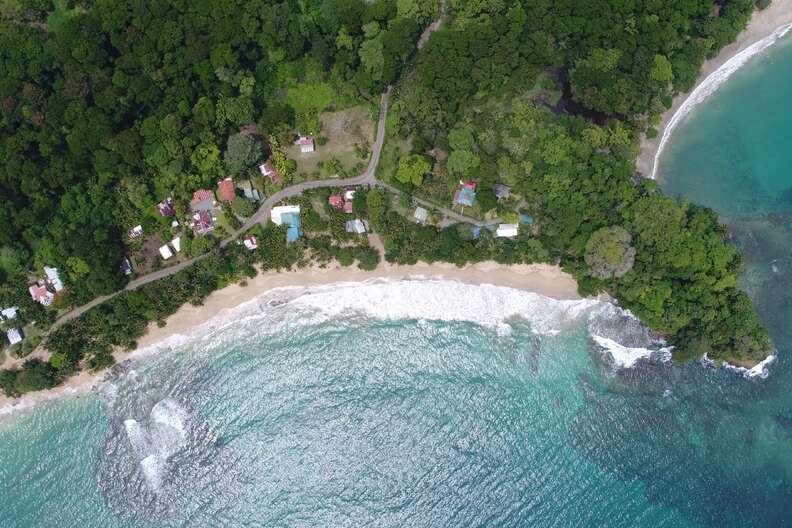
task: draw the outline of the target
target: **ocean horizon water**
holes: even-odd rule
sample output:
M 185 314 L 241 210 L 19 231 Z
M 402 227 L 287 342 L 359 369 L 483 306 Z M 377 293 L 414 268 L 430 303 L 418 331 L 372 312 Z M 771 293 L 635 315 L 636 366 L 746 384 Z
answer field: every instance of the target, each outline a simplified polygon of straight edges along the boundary
M 792 361 L 792 288 L 792 184 L 788 178 L 790 148 L 778 151 L 792 126 L 776 114 L 792 81 L 792 45 L 788 37 L 746 65 L 679 124 L 661 159 L 660 180 L 668 192 L 710 205 L 720 212 L 746 256 L 744 286 L 754 299 L 780 353 L 767 378 L 752 378 L 699 364 L 679 365 L 669 360 L 669 351 L 630 315 L 611 304 L 592 300 L 559 301 L 508 288 L 443 281 L 389 281 L 273 291 L 190 334 L 146 349 L 115 369 L 94 393 L 50 401 L 0 420 L 0 523 L 1 527 L 442 526 L 780 527 L 792 525 Z

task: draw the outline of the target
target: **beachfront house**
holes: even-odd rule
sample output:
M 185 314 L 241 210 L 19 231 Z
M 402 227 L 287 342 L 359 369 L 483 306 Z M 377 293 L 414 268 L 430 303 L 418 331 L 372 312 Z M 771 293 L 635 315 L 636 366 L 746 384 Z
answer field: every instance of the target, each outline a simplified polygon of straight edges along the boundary
M 471 181 L 460 182 L 461 187 L 456 192 L 454 196 L 453 203 L 457 205 L 466 206 L 472 206 L 475 204 L 476 196 L 476 183 Z
M 214 194 L 212 191 L 205 189 L 200 189 L 194 192 L 191 202 L 191 209 L 193 212 L 208 211 L 215 207 L 215 199 Z
M 16 328 L 11 328 L 7 331 L 6 335 L 10 345 L 14 345 L 21 342 L 23 340 L 23 336 L 20 330 Z
M 64 287 L 63 283 L 59 275 L 58 269 L 52 267 L 44 266 L 43 269 L 45 273 L 47 283 L 56 293 L 62 291 Z
M 243 242 L 245 246 L 248 250 L 254 250 L 258 248 L 258 242 L 257 238 L 253 235 L 248 235 L 244 238 Z
M 176 215 L 172 197 L 169 197 L 164 200 L 158 203 L 157 208 L 160 215 L 164 217 L 171 217 Z
M 354 219 L 356 220 L 347 221 L 345 225 L 346 232 L 351 233 L 361 234 L 365 234 L 367 230 L 364 221 L 358 219 Z
M 300 136 L 296 143 L 300 148 L 301 154 L 311 153 L 315 151 L 315 145 L 313 137 Z
M 54 293 L 48 290 L 47 286 L 43 284 L 38 284 L 29 286 L 29 292 L 33 300 L 45 306 L 51 305 L 55 298 Z
M 167 260 L 173 256 L 173 254 L 170 249 L 168 245 L 164 245 L 159 248 L 159 252 L 164 260 Z
M 270 162 L 265 162 L 259 165 L 259 170 L 262 175 L 270 179 L 271 182 L 275 184 L 283 184 L 283 178 L 281 174 L 274 168 Z
M 414 213 L 414 217 L 417 223 L 422 224 L 426 224 L 428 217 L 428 212 L 425 208 L 421 207 L 417 207 Z
M 302 236 L 300 214 L 300 206 L 295 205 L 275 206 L 271 211 L 271 220 L 277 225 L 287 225 L 287 243 L 291 243 Z
M 518 235 L 519 225 L 517 224 L 499 224 L 495 234 L 496 237 L 505 238 L 513 238 Z
M 217 182 L 217 199 L 222 202 L 230 203 L 235 199 L 236 195 L 234 188 L 234 183 L 231 177 L 226 177 L 226 178 Z

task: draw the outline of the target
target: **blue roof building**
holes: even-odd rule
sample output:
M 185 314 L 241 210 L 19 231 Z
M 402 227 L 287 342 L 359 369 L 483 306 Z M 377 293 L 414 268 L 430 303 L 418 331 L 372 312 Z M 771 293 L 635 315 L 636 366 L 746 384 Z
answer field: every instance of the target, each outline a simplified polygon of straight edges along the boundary
M 454 199 L 454 203 L 458 205 L 467 206 L 473 206 L 475 202 L 476 196 L 476 184 L 473 182 L 467 182 L 461 185 L 463 186 L 455 193 Z
M 479 237 L 480 235 L 480 227 L 476 226 L 474 226 L 471 228 L 471 232 L 472 236 L 474 239 Z

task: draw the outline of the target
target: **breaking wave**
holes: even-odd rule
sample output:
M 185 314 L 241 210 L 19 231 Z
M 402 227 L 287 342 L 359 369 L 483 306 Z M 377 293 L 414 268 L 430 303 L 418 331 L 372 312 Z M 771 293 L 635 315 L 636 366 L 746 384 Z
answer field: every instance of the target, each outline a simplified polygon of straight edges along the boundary
M 664 129 L 657 151 L 654 157 L 650 178 L 655 179 L 660 156 L 675 129 L 690 112 L 699 104 L 711 95 L 727 80 L 753 57 L 774 44 L 788 32 L 792 29 L 792 23 L 780 27 L 767 37 L 749 46 L 724 63 L 721 67 L 707 77 L 692 91 L 684 102 L 673 115 Z

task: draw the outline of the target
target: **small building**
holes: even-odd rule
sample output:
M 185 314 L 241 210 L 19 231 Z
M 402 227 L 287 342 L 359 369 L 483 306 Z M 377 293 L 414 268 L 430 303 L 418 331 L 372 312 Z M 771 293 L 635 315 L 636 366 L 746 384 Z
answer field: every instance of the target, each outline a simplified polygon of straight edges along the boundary
M 176 213 L 173 204 L 173 200 L 171 196 L 162 201 L 157 204 L 157 208 L 160 215 L 164 217 L 168 217 L 175 216 Z
M 169 242 L 171 246 L 175 251 L 177 253 L 181 251 L 181 237 L 179 236 L 180 237 L 176 237 Z
M 11 345 L 14 345 L 21 342 L 23 338 L 21 331 L 16 328 L 10 328 L 6 333 L 8 340 Z
M 191 202 L 191 208 L 193 212 L 208 211 L 215 207 L 214 193 L 212 191 L 205 189 L 201 189 L 194 192 Z
M 471 181 L 466 182 L 461 182 L 461 187 L 456 192 L 453 199 L 454 204 L 464 206 L 472 206 L 475 204 L 476 194 L 476 183 Z
M 475 239 L 479 238 L 481 232 L 481 228 L 477 226 L 472 226 L 471 229 L 471 235 L 473 239 Z
M 492 189 L 494 194 L 498 200 L 507 199 L 510 195 L 510 187 L 500 183 L 494 185 Z
M 293 220 L 295 216 L 299 221 L 300 210 L 300 206 L 296 205 L 287 205 L 283 206 L 277 206 L 272 208 L 271 213 L 271 220 L 277 225 L 281 225 L 285 223 L 289 224 L 289 222 Z
M 212 230 L 214 225 L 214 219 L 209 210 L 202 210 L 194 213 L 192 220 L 192 229 L 199 234 L 205 234 Z
M 283 184 L 283 178 L 281 174 L 272 166 L 270 162 L 263 162 L 259 167 L 260 173 L 264 176 L 269 178 L 273 184 Z
M 138 225 L 128 230 L 128 235 L 131 239 L 135 239 L 139 237 L 143 234 L 144 231 L 142 225 Z
M 180 225 L 178 221 L 179 220 L 174 219 L 171 223 L 171 228 L 176 228 Z
M 122 261 L 121 265 L 120 266 L 121 271 L 127 276 L 132 274 L 133 269 L 131 261 L 128 257 L 125 257 Z
M 425 208 L 421 207 L 417 207 L 414 213 L 414 217 L 417 222 L 421 224 L 426 224 L 428 217 L 428 212 Z
M 331 194 L 328 198 L 328 203 L 332 208 L 336 209 L 340 209 L 344 207 L 344 200 L 342 196 L 338 194 Z
M 248 250 L 254 250 L 258 248 L 258 242 L 257 238 L 253 235 L 248 235 L 244 238 L 243 242 L 245 246 Z
M 346 232 L 351 233 L 361 234 L 365 234 L 367 231 L 364 221 L 358 219 L 354 219 L 356 220 L 347 221 L 345 225 Z
M 519 228 L 519 224 L 500 224 L 497 229 L 495 236 L 505 238 L 513 238 L 517 236 Z
M 301 153 L 305 154 L 307 153 L 311 153 L 315 151 L 315 145 L 313 137 L 300 136 L 296 143 L 300 146 Z
M 167 260 L 173 256 L 173 254 L 170 249 L 168 245 L 167 244 L 160 247 L 159 251 L 161 255 L 164 260 Z
M 64 287 L 63 283 L 59 275 L 58 269 L 46 266 L 44 266 L 43 269 L 45 273 L 48 284 L 53 288 L 56 293 L 62 291 Z
M 228 203 L 233 202 L 236 196 L 233 179 L 231 177 L 227 177 L 222 180 L 217 182 L 217 197 L 219 201 Z
M 261 195 L 258 189 L 253 186 L 252 182 L 248 179 L 244 179 L 238 181 L 236 185 L 237 187 L 247 199 L 258 201 L 262 200 L 261 199 Z
M 10 308 L 0 309 L 0 321 L 6 319 L 8 320 L 16 318 L 17 314 L 18 307 L 8 307 Z
M 45 285 L 40 285 L 36 284 L 29 287 L 29 292 L 33 300 L 45 306 L 51 305 L 54 300 L 55 296 L 52 292 L 49 291 Z
M 353 203 L 351 200 L 347 200 L 344 202 L 343 209 L 344 213 L 348 214 L 352 214 L 353 212 Z
M 284 225 L 288 226 L 287 233 L 287 243 L 291 243 L 301 237 L 302 233 L 300 229 L 301 225 L 300 212 L 300 206 L 288 205 L 275 207 L 271 210 L 271 220 L 277 225 Z
M 350 202 L 354 200 L 354 198 L 356 191 L 354 188 L 349 188 L 345 190 L 344 197 L 345 200 Z

